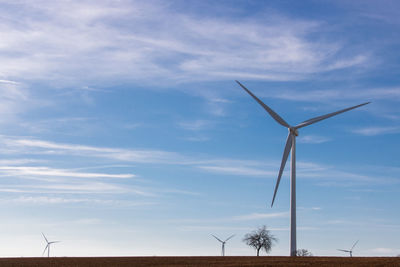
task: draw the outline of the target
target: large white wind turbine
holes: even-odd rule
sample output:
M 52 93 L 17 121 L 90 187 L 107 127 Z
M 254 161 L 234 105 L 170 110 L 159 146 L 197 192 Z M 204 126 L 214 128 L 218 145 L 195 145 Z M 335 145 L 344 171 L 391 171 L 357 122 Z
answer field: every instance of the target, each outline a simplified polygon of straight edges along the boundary
M 61 242 L 59 241 L 53 241 L 49 242 L 45 235 L 42 233 L 43 236 L 47 244 L 42 254 L 42 257 L 46 251 L 47 249 L 48 254 L 48 258 L 50 254 L 50 248 L 51 244 Z
M 347 252 L 351 255 L 349 256 L 352 257 L 352 253 L 354 248 L 358 242 L 360 240 L 357 240 L 353 245 L 350 250 L 337 249 L 337 250 L 345 252 Z
M 222 246 L 222 248 L 221 255 L 224 256 L 225 256 L 225 243 L 230 239 L 235 236 L 233 235 L 229 237 L 224 241 L 223 241 L 214 235 L 211 235 L 220 242 L 221 242 Z
M 243 85 L 239 81 L 235 81 L 249 94 L 271 115 L 274 120 L 289 130 L 288 136 L 286 142 L 279 172 L 277 180 L 271 205 L 271 207 L 273 206 L 276 194 L 278 189 L 282 174 L 290 152 L 291 152 L 291 168 L 290 193 L 291 191 L 290 199 L 290 215 L 291 219 L 290 224 L 290 256 L 296 256 L 296 185 L 296 159 L 295 155 L 296 149 L 296 138 L 298 135 L 298 129 L 299 129 L 312 124 L 339 114 L 362 106 L 371 103 L 368 102 L 331 113 L 313 118 L 305 121 L 295 126 L 291 126 L 269 107 L 265 104 L 259 99 Z

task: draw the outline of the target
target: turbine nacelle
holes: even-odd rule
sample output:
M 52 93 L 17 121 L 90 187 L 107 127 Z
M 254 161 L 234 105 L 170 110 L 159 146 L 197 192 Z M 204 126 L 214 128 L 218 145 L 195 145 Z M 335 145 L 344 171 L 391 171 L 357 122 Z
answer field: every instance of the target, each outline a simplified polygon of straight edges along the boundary
M 299 134 L 297 128 L 293 127 L 289 127 L 291 128 L 288 128 L 289 133 L 295 135 L 297 137 Z

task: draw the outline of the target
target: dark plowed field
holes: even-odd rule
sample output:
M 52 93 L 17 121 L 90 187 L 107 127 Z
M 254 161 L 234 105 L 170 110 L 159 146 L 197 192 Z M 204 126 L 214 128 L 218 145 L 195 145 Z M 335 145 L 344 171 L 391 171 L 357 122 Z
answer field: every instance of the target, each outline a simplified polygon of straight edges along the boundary
M 0 259 L 0 267 L 16 266 L 63 266 L 67 267 L 78 266 L 94 266 L 98 267 L 107 266 L 190 266 L 254 266 L 347 266 L 400 266 L 400 257 L 306 257 L 299 257 L 295 258 L 285 257 L 272 257 L 266 257 L 89 257 L 74 257 L 52 258 L 4 258 Z

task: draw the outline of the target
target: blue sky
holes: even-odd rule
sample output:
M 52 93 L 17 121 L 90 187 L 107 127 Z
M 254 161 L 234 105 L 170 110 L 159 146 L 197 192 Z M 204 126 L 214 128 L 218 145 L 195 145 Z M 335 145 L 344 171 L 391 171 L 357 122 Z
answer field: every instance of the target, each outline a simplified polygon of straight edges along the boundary
M 400 229 L 398 207 L 400 191 L 399 140 L 400 128 L 399 5 L 397 1 L 239 1 L 25 1 L 0 1 L 0 125 L 0 194 L 1 220 L 0 256 L 40 256 L 45 246 L 41 231 L 51 240 L 62 240 L 51 249 L 54 256 L 181 255 L 220 255 L 220 245 L 210 234 L 223 238 L 237 235 L 226 244 L 226 255 L 255 255 L 241 240 L 246 233 L 265 224 L 279 240 L 271 255 L 289 255 L 289 167 L 284 173 L 274 207 L 270 205 L 287 132 L 233 81 L 238 79 L 292 125 L 310 118 L 368 101 L 372 104 L 302 129 L 297 144 L 298 248 L 305 248 L 317 255 L 345 256 L 335 249 L 346 249 L 359 239 L 354 256 L 392 256 L 400 254 Z

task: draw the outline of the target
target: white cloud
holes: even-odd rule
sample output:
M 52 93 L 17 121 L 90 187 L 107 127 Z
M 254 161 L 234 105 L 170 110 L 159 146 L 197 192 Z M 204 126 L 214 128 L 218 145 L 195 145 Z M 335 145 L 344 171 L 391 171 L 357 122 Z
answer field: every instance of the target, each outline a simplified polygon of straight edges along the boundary
M 298 210 L 307 210 L 318 211 L 323 209 L 320 207 L 297 207 Z
M 400 127 L 394 126 L 395 127 L 389 126 L 391 127 L 369 127 L 358 129 L 353 130 L 352 132 L 362 135 L 368 136 L 372 136 L 388 134 L 393 134 L 400 133 Z
M 326 137 L 314 135 L 304 135 L 306 136 L 301 136 L 298 138 L 298 142 L 301 143 L 313 144 L 317 144 L 324 143 L 330 141 L 330 139 Z
M 204 130 L 209 128 L 212 123 L 210 121 L 206 120 L 194 120 L 196 121 L 184 122 L 179 122 L 178 124 L 181 128 L 192 131 L 199 131 Z
M 29 92 L 21 87 L 18 83 L 14 82 L 4 82 L 4 80 L 0 84 L 0 122 L 9 121 L 15 120 L 16 116 L 26 110 L 30 103 Z
M 58 133 L 66 133 L 65 125 L 69 124 L 68 125 L 69 130 L 68 134 L 74 134 L 78 133 L 82 134 L 85 131 L 87 131 L 87 125 L 93 122 L 93 118 L 83 117 L 60 117 L 62 118 L 48 119 L 37 119 L 33 121 L 29 120 L 30 121 L 23 120 L 18 123 L 25 129 L 29 131 L 28 132 L 36 134 L 41 133 L 47 133 L 49 132 L 53 134 Z
M 29 185 L 30 184 L 21 184 L 17 186 L 9 185 L 4 186 L 0 190 L 1 192 L 14 193 L 30 193 L 51 194 L 55 193 L 60 194 L 111 194 L 132 193 L 136 193 L 136 191 L 125 188 L 124 187 L 107 183 L 95 182 L 87 182 L 85 183 L 53 183 Z M 148 195 L 147 193 L 137 190 L 138 195 Z
M 81 203 L 93 201 L 94 200 L 88 199 L 82 199 L 84 198 L 78 199 L 74 198 L 74 199 L 70 198 L 70 199 L 66 198 L 56 197 L 38 196 L 40 197 L 26 196 L 22 196 L 17 198 L 4 200 L 2 202 L 24 203 L 37 204 L 55 204 L 76 203 Z
M 95 158 L 104 158 L 119 162 L 132 162 L 152 164 L 156 163 L 178 165 L 183 165 L 200 169 L 209 172 L 221 174 L 257 177 L 275 178 L 278 172 L 279 161 L 264 160 L 246 160 L 223 158 L 211 158 L 204 156 L 187 156 L 179 153 L 153 150 L 134 150 L 115 148 L 110 148 L 50 142 L 49 141 L 13 138 L 3 136 L 0 139 L 0 145 L 4 146 L 3 152 L 9 153 L 29 155 L 29 154 L 48 155 L 56 155 Z M 332 166 L 328 166 L 310 162 L 303 162 L 299 161 L 297 165 L 297 172 L 301 178 L 305 178 L 318 179 L 318 185 L 333 185 L 348 186 L 355 183 L 372 183 L 389 184 L 398 182 L 395 178 L 387 177 L 377 177 L 371 174 L 352 172 L 337 169 Z M 47 173 L 47 178 L 53 175 L 88 178 L 92 177 L 105 178 L 126 178 L 133 177 L 132 174 L 109 174 L 77 172 L 73 170 L 53 169 L 36 169 L 39 167 L 29 167 L 19 166 L 6 170 L 7 166 L 3 166 L 3 171 L 12 171 L 21 173 L 26 172 L 36 173 L 40 172 Z
M 368 248 L 367 253 L 371 255 L 377 255 L 375 254 L 381 255 L 394 256 L 399 255 L 400 251 L 400 249 L 391 248 L 379 247 L 377 248 L 369 249 Z
M 154 202 L 130 201 L 124 201 L 112 199 L 87 198 L 56 197 L 47 196 L 19 196 L 21 197 L 5 199 L 0 199 L 0 203 L 5 203 L 28 204 L 70 204 L 93 204 L 106 205 L 113 206 L 111 205 L 128 206 L 147 206 L 154 205 Z
M 154 194 L 138 189 L 128 187 L 120 185 L 108 183 L 100 182 L 85 182 L 83 183 L 53 183 L 38 185 L 27 185 L 21 186 L 22 190 L 27 189 L 27 193 L 52 193 L 75 194 L 119 194 L 126 193 L 139 195 L 144 196 L 154 196 Z
M 353 104 L 370 101 L 383 100 L 387 100 L 398 101 L 400 98 L 400 89 L 396 87 L 380 88 L 373 88 L 367 89 L 355 87 L 352 88 L 338 89 L 323 88 L 319 90 L 279 90 L 273 91 L 271 90 L 264 94 L 265 96 L 270 97 L 294 101 L 313 102 L 318 102 L 331 103 L 333 99 L 342 101 L 344 100 L 348 101 L 349 100 L 354 101 L 358 101 Z M 262 91 L 260 96 L 263 96 Z
M 358 55 L 354 57 L 349 59 L 340 59 L 337 61 L 331 64 L 326 67 L 328 69 L 333 69 L 331 70 L 353 67 L 355 66 L 364 64 L 368 62 L 369 58 L 367 55 Z
M 95 182 L 77 183 L 74 184 L 58 183 L 39 185 L 27 185 L 22 187 L 24 188 L 36 190 L 30 192 L 56 193 L 72 193 L 76 194 L 89 193 L 115 193 L 128 192 L 129 190 L 119 186 L 107 183 Z
M 16 85 L 21 84 L 15 81 L 8 80 L 0 79 L 0 83 L 9 84 Z
M 2 1 L 0 33 L 2 37 L 0 74 L 4 77 L 19 78 L 26 80 L 42 80 L 51 81 L 61 87 L 68 84 L 109 82 L 113 79 L 164 83 L 168 81 L 211 80 L 238 78 L 273 80 L 285 80 L 302 79 L 312 73 L 356 66 L 369 60 L 368 54 L 357 54 L 349 59 L 342 58 L 337 54 L 345 45 L 319 40 L 310 40 L 309 36 L 323 26 L 319 22 L 286 18 L 272 12 L 262 20 L 229 19 L 225 16 L 216 18 L 204 17 L 200 20 L 197 16 L 187 13 L 179 13 L 160 1 L 119 1 L 112 4 L 108 1 L 43 1 L 39 2 L 14 1 L 12 5 L 6 5 Z
M 332 166 L 331 166 L 309 162 L 299 161 L 297 164 L 297 173 L 299 179 L 314 179 L 317 184 L 321 186 L 350 186 L 363 184 L 368 185 L 373 184 L 398 184 L 398 178 L 377 176 L 369 173 L 353 171 L 340 170 Z M 231 175 L 237 175 L 253 177 L 277 178 L 280 162 L 274 161 L 255 161 L 219 159 L 195 162 L 193 166 L 210 172 Z M 287 165 L 283 174 L 286 178 L 286 172 L 288 171 L 290 166 Z
M 41 162 L 44 160 L 28 159 L 20 158 L 22 159 L 12 159 L 0 160 L 0 166 L 15 165 L 22 165 L 32 163 L 36 163 Z
M 210 138 L 205 136 L 193 136 L 185 138 L 184 137 L 185 140 L 193 142 L 204 142 L 210 140 Z
M 133 162 L 150 163 L 169 163 L 184 164 L 183 157 L 176 153 L 156 150 L 135 150 L 112 148 L 99 147 L 82 145 L 76 145 L 57 143 L 47 141 L 26 139 L 0 138 L 0 142 L 2 141 L 4 146 L 5 146 L 15 153 L 47 154 L 59 154 L 81 156 L 106 158 L 121 161 Z
M 202 225 L 193 225 L 189 226 L 179 226 L 179 231 L 191 231 L 189 232 L 198 231 L 206 231 L 210 232 L 215 231 L 249 231 L 252 229 L 249 227 L 237 227 L 222 225 L 224 226 L 210 225 L 206 226 Z
M 276 218 L 288 217 L 290 212 L 279 212 L 277 213 L 254 213 L 246 215 L 237 216 L 232 219 L 242 221 L 253 220 L 264 219 L 269 218 L 267 219 Z
M 97 173 L 77 172 L 65 169 L 58 169 L 47 167 L 39 167 L 21 166 L 15 167 L 17 166 L 0 166 L 0 177 L 1 174 L 9 176 L 42 176 L 62 177 L 77 178 L 117 178 L 121 179 L 132 178 L 136 175 L 130 174 L 117 174 Z
M 208 171 L 217 173 L 228 174 L 238 175 L 247 176 L 269 176 L 276 175 L 276 172 L 269 171 L 253 168 L 242 166 L 198 166 L 198 168 Z

